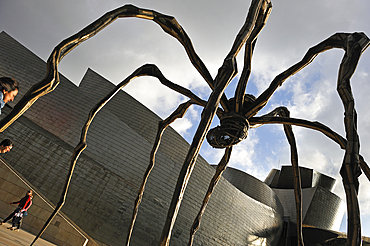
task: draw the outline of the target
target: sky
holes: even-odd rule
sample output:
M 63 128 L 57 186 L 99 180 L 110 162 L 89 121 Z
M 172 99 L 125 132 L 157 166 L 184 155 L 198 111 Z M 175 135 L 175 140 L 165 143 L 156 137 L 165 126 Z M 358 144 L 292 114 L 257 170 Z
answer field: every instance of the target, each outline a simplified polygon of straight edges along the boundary
M 6 32 L 45 61 L 58 43 L 77 32 L 107 12 L 127 4 L 131 4 L 175 17 L 191 39 L 195 50 L 214 78 L 229 51 L 238 32 L 244 23 L 251 0 L 208 1 L 204 0 L 132 0 L 128 2 L 120 0 L 0 0 L 0 31 Z M 164 32 L 155 22 L 134 18 L 126 18 L 117 20 L 92 38 L 83 43 L 67 55 L 59 65 L 59 71 L 78 86 L 86 70 L 90 68 L 115 84 L 119 83 L 140 66 L 147 63 L 155 63 L 168 79 L 189 89 L 206 101 L 212 91 L 190 62 L 184 49 L 178 41 Z M 315 0 L 307 1 L 285 0 L 272 2 L 273 8 L 268 21 L 258 38 L 252 61 L 252 72 L 247 88 L 247 93 L 258 96 L 267 88 L 275 76 L 301 60 L 309 48 L 338 32 L 363 32 L 370 36 L 370 0 L 344 1 Z M 338 71 L 344 52 L 336 48 L 319 55 L 311 64 L 289 79 L 279 88 L 259 116 L 281 106 L 285 106 L 291 111 L 291 117 L 321 122 L 343 136 L 345 132 L 343 121 L 344 110 L 336 89 Z M 234 147 L 229 166 L 239 169 L 263 181 L 271 169 L 290 164 L 290 149 L 281 125 L 266 125 L 249 131 L 248 138 Z M 339 172 L 344 153 L 335 143 L 318 132 L 294 126 L 293 130 L 297 141 L 299 164 L 338 179 L 334 193 L 346 200 Z M 367 109 L 370 77 L 370 48 L 362 56 L 351 82 L 358 118 L 358 129 L 361 145 L 360 154 L 370 163 L 370 113 Z M 167 88 L 152 78 L 139 78 L 125 87 L 126 91 L 161 117 L 166 118 L 186 98 Z M 184 118 L 170 125 L 190 143 L 198 125 L 202 108 L 195 106 L 190 108 Z M 363 235 L 370 236 L 370 193 L 370 182 L 361 174 L 359 194 Z M 205 141 L 200 153 L 210 164 L 217 164 L 223 155 L 223 150 L 212 149 Z M 237 58 L 239 73 L 226 90 L 227 97 L 232 98 L 243 67 L 243 51 Z M 339 230 L 346 232 L 346 216 Z M 215 119 L 211 125 L 216 126 L 219 120 Z

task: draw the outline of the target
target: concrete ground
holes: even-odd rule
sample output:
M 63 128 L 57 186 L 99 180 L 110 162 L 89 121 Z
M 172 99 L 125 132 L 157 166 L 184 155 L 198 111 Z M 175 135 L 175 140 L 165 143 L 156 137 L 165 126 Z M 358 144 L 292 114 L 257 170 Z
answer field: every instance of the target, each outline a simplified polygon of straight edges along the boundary
M 36 236 L 36 235 L 31 234 L 21 229 L 20 228 L 19 232 L 16 231 L 12 231 L 8 229 L 6 229 L 12 225 L 8 223 L 4 223 L 4 224 L 0 226 L 0 245 L 3 246 L 29 246 L 32 242 Z M 55 246 L 55 244 L 53 244 L 42 239 L 38 239 L 34 245 L 37 246 Z

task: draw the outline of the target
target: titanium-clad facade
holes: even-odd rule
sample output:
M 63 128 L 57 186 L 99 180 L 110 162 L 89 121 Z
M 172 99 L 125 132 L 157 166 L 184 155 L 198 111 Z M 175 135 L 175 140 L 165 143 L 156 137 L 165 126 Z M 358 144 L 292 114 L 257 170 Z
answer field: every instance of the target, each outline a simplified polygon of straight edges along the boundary
M 121 245 L 125 241 L 136 195 L 146 168 L 149 163 L 149 156 L 155 136 L 160 118 L 125 92 L 121 90 L 98 114 L 91 125 L 87 139 L 88 146 L 79 159 L 72 179 L 69 193 L 62 211 L 90 236 L 103 245 Z M 90 110 L 114 85 L 93 71 L 89 69 L 78 87 L 60 74 L 61 83 L 54 91 L 41 98 L 21 117 L 2 134 L 2 138 L 11 138 L 17 146 L 10 152 L 2 157 L 15 168 L 53 203 L 57 203 L 68 169 L 73 149 L 79 141 L 80 132 Z M 278 245 L 282 231 L 284 211 L 274 192 L 262 182 L 246 174 L 245 181 L 255 188 L 248 193 L 240 190 L 223 178 L 219 182 L 203 217 L 201 226 L 195 237 L 194 245 Z M 175 184 L 189 145 L 177 132 L 170 128 L 165 131 L 156 159 L 156 164 L 148 181 L 134 230 L 131 245 L 157 245 L 172 196 Z M 0 76 L 15 77 L 21 85 L 19 95 L 10 107 L 18 101 L 32 85 L 42 80 L 46 72 L 45 62 L 40 59 L 4 32 L 0 32 Z M 215 170 L 199 155 L 191 178 L 187 187 L 171 238 L 171 245 L 186 245 L 191 225 L 198 212 L 210 181 Z M 3 110 L 1 117 L 9 113 L 10 109 L 7 105 Z
M 302 194 L 302 219 L 304 226 L 318 228 L 335 231 L 338 231 L 345 211 L 345 205 L 341 198 L 331 192 L 335 185 L 335 181 L 334 179 L 309 168 L 300 167 Z M 278 197 L 284 208 L 284 217 L 289 218 L 289 222 L 296 223 L 296 215 L 295 200 L 293 184 L 293 172 L 291 166 L 282 166 L 282 170 L 272 170 L 264 182 L 269 185 Z

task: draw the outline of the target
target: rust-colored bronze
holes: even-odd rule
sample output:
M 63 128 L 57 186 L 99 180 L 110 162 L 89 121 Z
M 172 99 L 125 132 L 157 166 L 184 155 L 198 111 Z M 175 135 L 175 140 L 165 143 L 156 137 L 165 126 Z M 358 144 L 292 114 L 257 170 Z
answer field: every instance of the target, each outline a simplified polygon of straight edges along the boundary
M 156 139 L 150 157 L 150 161 L 138 193 L 127 238 L 126 245 L 129 245 L 136 218 L 148 177 L 155 164 L 155 158 L 164 130 L 175 120 L 182 117 L 191 105 L 196 104 L 204 107 L 200 122 L 179 175 L 160 240 L 160 246 L 169 245 L 172 230 L 186 188 L 202 144 L 206 137 L 211 145 L 218 148 L 225 148 L 225 153 L 210 184 L 199 213 L 194 222 L 190 232 L 189 245 L 192 245 L 195 233 L 199 227 L 202 215 L 216 185 L 227 165 L 231 154 L 232 146 L 246 138 L 248 130 L 266 124 L 282 124 L 291 149 L 291 162 L 293 167 L 297 220 L 297 229 L 298 245 L 303 245 L 302 230 L 302 220 L 301 187 L 297 149 L 291 125 L 304 127 L 319 131 L 340 145 L 345 151 L 345 155 L 340 173 L 343 179 L 346 194 L 348 218 L 347 243 L 353 246 L 360 245 L 361 239 L 359 204 L 357 196 L 358 186 L 358 177 L 362 169 L 370 180 L 370 169 L 359 153 L 359 140 L 356 129 L 357 119 L 350 84 L 350 79 L 354 72 L 361 55 L 369 45 L 370 41 L 364 33 L 337 33 L 308 50 L 302 60 L 275 77 L 269 86 L 258 98 L 245 94 L 246 86 L 250 75 L 253 50 L 258 35 L 266 23 L 272 8 L 270 0 L 252 0 L 246 20 L 238 34 L 230 51 L 226 57 L 214 80 L 205 65 L 196 53 L 189 38 L 184 30 L 173 17 L 164 15 L 151 10 L 141 9 L 129 4 L 109 12 L 76 34 L 64 40 L 54 49 L 47 62 L 47 73 L 44 79 L 32 87 L 0 123 L 0 131 L 4 131 L 39 98 L 55 89 L 59 83 L 58 66 L 62 58 L 84 41 L 92 37 L 108 25 L 118 18 L 134 17 L 152 20 L 161 26 L 164 31 L 175 38 L 183 45 L 191 62 L 209 85 L 212 91 L 208 101 L 202 100 L 189 90 L 167 80 L 156 66 L 148 64 L 139 68 L 118 85 L 92 109 L 82 130 L 79 143 L 74 150 L 70 163 L 70 168 L 61 197 L 54 211 L 31 245 L 38 239 L 64 204 L 72 176 L 78 157 L 87 146 L 86 138 L 89 127 L 95 116 L 116 93 L 132 80 L 140 76 L 154 76 L 164 85 L 189 98 L 189 101 L 181 105 L 166 119 L 159 123 Z M 342 137 L 323 124 L 289 117 L 289 111 L 282 106 L 268 114 L 260 117 L 254 117 L 266 104 L 275 91 L 287 79 L 312 62 L 317 55 L 332 48 L 342 48 L 345 52 L 339 71 L 337 89 L 344 105 L 346 138 Z M 236 57 L 243 45 L 245 45 L 244 66 L 234 97 L 228 100 L 223 92 L 237 73 Z M 220 118 L 220 126 L 214 129 L 208 130 L 215 115 Z

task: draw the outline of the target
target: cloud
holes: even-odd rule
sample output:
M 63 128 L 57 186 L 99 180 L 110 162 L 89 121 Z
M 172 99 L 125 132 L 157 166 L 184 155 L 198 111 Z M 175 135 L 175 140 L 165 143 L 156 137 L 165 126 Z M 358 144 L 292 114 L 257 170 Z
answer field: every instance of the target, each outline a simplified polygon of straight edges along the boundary
M 139 67 L 147 63 L 154 63 L 170 81 L 188 88 L 205 100 L 209 97 L 210 89 L 202 77 L 190 62 L 184 49 L 177 40 L 164 33 L 162 29 L 152 21 L 132 18 L 117 20 L 97 35 L 82 44 L 65 57 L 60 65 L 60 71 L 77 85 L 88 67 L 117 84 Z M 246 91 L 254 90 L 256 97 L 265 90 L 277 75 L 299 61 L 310 48 L 337 32 L 350 32 L 361 31 L 370 35 L 370 17 L 367 12 L 370 7 L 370 1 L 362 0 L 355 3 L 343 0 L 332 2 L 319 0 L 305 1 L 286 0 L 288 1 L 272 1 L 273 7 L 269 20 L 259 36 L 253 53 L 251 78 Z M 107 12 L 123 5 L 121 1 L 109 0 L 105 1 L 87 0 L 74 1 L 69 0 L 54 2 L 46 0 L 3 1 L 0 10 L 0 28 L 8 33 L 42 58 L 46 60 L 54 47 L 61 41 L 77 32 Z M 246 17 L 250 1 L 235 0 L 211 2 L 202 0 L 176 1 L 131 0 L 132 4 L 176 17 L 191 39 L 196 51 L 208 68 L 211 75 L 215 76 Z M 344 137 L 343 106 L 336 90 L 338 69 L 343 56 L 343 51 L 334 49 L 319 55 L 311 64 L 289 79 L 275 92 L 263 113 L 280 106 L 287 106 L 291 112 L 291 116 L 324 123 Z M 290 164 L 289 148 L 281 126 L 265 126 L 250 131 L 248 138 L 234 148 L 230 165 L 254 175 L 263 180 L 271 168 L 279 168 L 279 164 Z M 320 133 L 298 127 L 293 127 L 296 137 L 301 165 L 316 169 L 339 180 L 339 184 L 335 191 L 343 198 L 345 197 L 340 182 L 339 170 L 344 152 L 332 141 Z M 351 82 L 358 118 L 358 130 L 361 142 L 361 153 L 366 160 L 370 160 L 370 115 L 368 111 L 368 94 L 370 90 L 369 76 L 370 50 L 363 54 Z M 153 78 L 138 78 L 128 85 L 125 90 L 164 119 L 186 98 L 168 89 Z M 199 122 L 201 107 L 191 107 L 184 119 L 174 122 L 173 127 L 190 142 Z M 369 181 L 361 177 L 360 200 L 363 216 L 370 216 L 369 196 L 365 191 L 369 185 Z M 223 150 L 212 149 L 206 142 L 200 152 L 210 163 L 215 164 L 222 158 Z M 239 75 L 243 67 L 243 49 L 237 58 Z M 365 235 L 370 235 L 370 223 L 363 227 Z
M 188 130 L 192 128 L 196 122 L 193 118 L 197 119 L 199 115 L 199 112 L 195 109 L 192 107 L 190 107 L 187 112 L 183 118 L 177 120 L 171 124 L 171 128 L 172 126 L 178 133 L 183 135 L 188 133 Z

